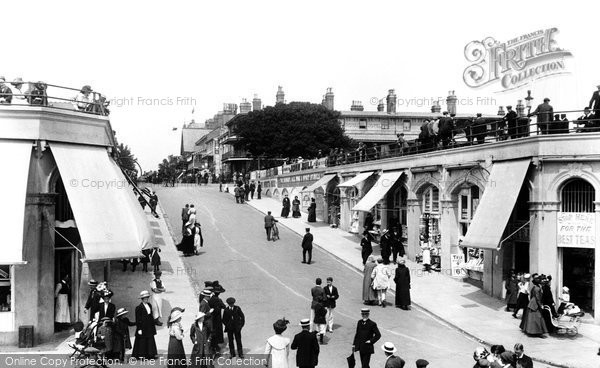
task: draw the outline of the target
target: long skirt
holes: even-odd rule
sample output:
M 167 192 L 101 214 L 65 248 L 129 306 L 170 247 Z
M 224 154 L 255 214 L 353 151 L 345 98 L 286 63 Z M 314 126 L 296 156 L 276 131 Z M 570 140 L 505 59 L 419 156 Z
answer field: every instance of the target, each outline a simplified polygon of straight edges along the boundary
M 378 300 L 376 291 L 371 287 L 372 280 L 370 276 L 373 269 L 374 265 L 367 263 L 367 268 L 364 275 L 363 282 L 363 289 L 362 298 L 364 302 L 374 302 Z
M 548 330 L 541 313 L 539 310 L 534 311 L 526 307 L 520 326 L 521 330 L 526 333 L 532 335 L 537 335 L 541 334 L 548 333 Z
M 186 361 L 186 357 L 182 341 L 173 336 L 170 336 L 168 348 L 167 359 L 167 367 L 172 368 L 182 368 L 187 367 Z
M 283 207 L 281 213 L 281 217 L 287 217 L 289 216 L 290 208 L 288 207 Z
M 157 349 L 155 341 L 154 336 L 142 336 L 136 335 L 134 344 L 131 356 L 135 358 L 141 358 L 154 359 L 157 355 Z
M 56 299 L 55 308 L 55 323 L 71 323 L 69 307 L 68 300 L 68 294 L 59 294 Z

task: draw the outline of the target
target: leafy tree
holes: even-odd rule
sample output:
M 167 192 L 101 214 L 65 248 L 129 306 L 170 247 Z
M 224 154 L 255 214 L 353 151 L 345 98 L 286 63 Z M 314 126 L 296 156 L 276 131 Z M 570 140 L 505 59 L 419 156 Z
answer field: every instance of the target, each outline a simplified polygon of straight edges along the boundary
M 122 143 L 118 143 L 116 151 L 116 160 L 118 164 L 125 173 L 131 178 L 135 180 L 138 174 L 137 166 L 137 161 L 135 157 L 131 152 L 130 148 Z
M 161 181 L 172 182 L 176 179 L 183 170 L 182 164 L 183 162 L 180 156 L 169 155 L 168 158 L 164 159 L 159 165 L 158 176 L 161 180 Z
M 236 148 L 247 150 L 252 156 L 283 157 L 293 157 L 314 158 L 320 149 L 324 155 L 332 148 L 339 148 L 346 149 L 354 146 L 354 142 L 345 135 L 339 123 L 339 112 L 328 110 L 322 105 L 300 102 L 293 102 L 289 104 L 280 104 L 236 117 L 234 133 L 241 138 L 236 144 Z

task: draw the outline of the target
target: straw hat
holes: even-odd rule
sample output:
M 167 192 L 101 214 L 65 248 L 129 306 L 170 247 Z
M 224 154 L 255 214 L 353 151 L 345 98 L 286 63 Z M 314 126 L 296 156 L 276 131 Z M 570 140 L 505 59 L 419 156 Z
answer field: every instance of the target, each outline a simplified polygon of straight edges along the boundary
M 397 352 L 397 350 L 393 343 L 389 342 L 385 342 L 381 347 L 384 352 L 386 353 L 393 354 Z
M 150 297 L 150 293 L 146 290 L 145 290 L 141 292 L 139 298 L 141 299 L 145 298 L 149 298 Z
M 177 310 L 173 312 L 170 317 L 169 322 L 174 322 L 182 317 L 183 313 L 181 311 Z
M 300 321 L 299 325 L 303 327 L 306 327 L 310 325 L 310 319 L 308 318 L 307 318 L 300 320 Z
M 198 312 L 195 318 L 195 322 L 196 321 L 206 316 L 206 314 L 202 312 Z
M 127 314 L 128 312 L 125 308 L 122 308 L 118 309 L 115 315 L 115 317 L 117 317 Z

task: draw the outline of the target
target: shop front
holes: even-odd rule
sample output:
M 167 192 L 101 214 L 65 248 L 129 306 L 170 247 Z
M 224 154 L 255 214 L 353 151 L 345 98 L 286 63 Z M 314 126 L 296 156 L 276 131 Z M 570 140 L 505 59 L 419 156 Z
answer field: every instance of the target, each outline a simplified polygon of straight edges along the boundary
M 347 176 L 343 177 L 344 181 L 336 187 L 340 190 L 341 199 L 340 228 L 351 233 L 360 235 L 362 228 L 360 224 L 364 220 L 360 217 L 364 217 L 364 212 L 355 211 L 351 210 L 356 206 L 367 191 L 375 184 L 374 171 L 368 171 L 370 172 L 359 173 L 354 176 Z
M 421 215 L 419 221 L 419 244 L 421 251 L 416 257 L 417 262 L 423 262 L 423 255 L 427 253 L 430 255 L 430 261 L 431 269 L 435 271 L 441 270 L 442 264 L 441 256 L 442 252 L 441 237 L 441 217 L 440 194 L 439 188 L 432 184 L 424 189 L 421 195 Z

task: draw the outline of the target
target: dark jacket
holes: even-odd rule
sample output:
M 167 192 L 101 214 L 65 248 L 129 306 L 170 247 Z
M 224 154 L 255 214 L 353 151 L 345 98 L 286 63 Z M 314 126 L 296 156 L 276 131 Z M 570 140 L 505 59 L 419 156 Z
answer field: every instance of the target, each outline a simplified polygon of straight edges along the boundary
M 155 321 L 153 317 L 152 309 L 152 305 L 148 304 L 150 311 L 151 312 L 148 314 L 142 302 L 135 308 L 136 324 L 136 329 L 135 336 L 150 337 L 156 335 Z M 141 336 L 137 331 L 142 331 Z
M 84 308 L 90 310 L 90 314 L 91 314 L 90 318 L 93 316 L 101 298 L 100 294 L 95 288 L 91 290 L 90 291 Z
M 312 303 L 311 301 L 311 308 L 314 308 L 319 299 L 326 297 L 324 291 L 322 287 L 318 285 L 316 285 L 311 288 Z
M 314 318 L 313 322 L 316 324 L 325 324 L 327 323 L 326 319 L 327 311 L 323 302 L 317 302 L 314 307 L 315 312 L 314 314 Z
M 588 107 L 593 110 L 599 110 L 599 111 L 592 111 L 592 113 L 596 114 L 600 113 L 600 91 L 594 91 Z
M 336 287 L 332 285 L 330 290 L 330 286 L 326 286 L 323 288 L 325 295 L 327 299 L 325 306 L 329 308 L 335 308 L 336 306 L 336 301 L 339 297 L 338 291 Z
M 228 305 L 223 313 L 222 322 L 225 328 L 224 331 L 227 332 L 239 332 L 243 327 L 245 323 L 245 317 L 240 307 L 234 304 L 232 311 Z
M 399 232 L 394 234 L 393 232 L 390 232 L 390 240 L 391 246 L 393 250 L 397 250 L 399 255 L 402 257 L 405 255 L 405 251 L 402 242 L 401 234 Z
M 151 260 L 151 265 L 161 265 L 161 261 L 159 253 L 161 252 L 160 248 L 153 248 L 149 256 Z
M 522 357 L 518 358 L 517 357 L 515 353 L 513 360 L 514 362 L 515 367 L 518 360 L 519 362 L 520 360 L 522 368 L 533 368 L 533 364 L 532 359 L 528 356 L 524 354 L 523 355 Z
M 374 345 L 381 337 L 380 331 L 378 329 L 377 324 L 369 319 L 365 321 L 361 320 L 358 321 L 355 336 L 353 342 L 354 350 L 363 353 L 374 354 Z M 368 344 L 367 341 L 371 341 Z
M 362 248 L 362 252 L 372 253 L 373 250 L 371 241 L 368 239 L 363 237 L 363 239 L 361 239 L 361 243 L 360 244 Z
M 312 249 L 313 245 L 313 235 L 310 233 L 306 233 L 303 238 L 302 243 L 302 248 L 305 249 Z
M 105 313 L 105 303 L 99 303 L 94 313 L 94 315 L 97 311 L 99 315 L 98 320 L 100 320 L 105 317 L 111 318 L 115 318 L 114 317 L 116 313 L 116 308 L 114 304 L 109 302 Z
M 296 357 L 296 365 L 299 367 L 314 367 L 318 365 L 318 357 L 320 349 L 316 334 L 307 330 L 302 330 L 301 332 L 295 335 L 291 345 L 291 350 L 298 350 Z
M 264 218 L 264 224 L 265 228 L 267 228 L 272 227 L 275 222 L 279 222 L 271 215 L 266 215 Z
M 532 112 L 531 115 L 536 115 L 537 113 L 537 122 L 539 123 L 552 122 L 553 120 L 553 107 L 546 103 L 545 103 L 538 105 L 538 106 L 535 111 Z
M 222 325 L 222 311 L 227 307 L 222 300 L 218 295 L 214 294 L 208 301 L 208 306 L 214 310 L 211 314 L 213 322 L 215 326 L 220 326 L 213 331 L 213 339 L 216 340 L 216 343 L 223 343 L 224 341 L 223 335 L 223 331 L 220 327 Z
M 393 355 L 386 359 L 384 368 L 403 368 L 405 365 L 405 361 L 401 358 L 397 356 Z

